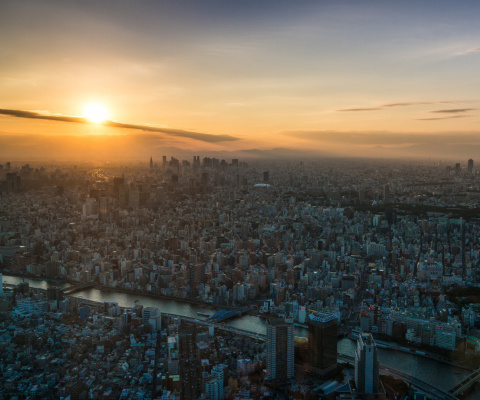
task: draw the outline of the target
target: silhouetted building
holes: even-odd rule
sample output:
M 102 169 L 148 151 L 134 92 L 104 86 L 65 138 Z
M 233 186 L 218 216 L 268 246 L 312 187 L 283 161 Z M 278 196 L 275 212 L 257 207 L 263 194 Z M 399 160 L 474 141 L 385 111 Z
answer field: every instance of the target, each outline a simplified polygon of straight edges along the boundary
M 461 167 L 460 163 L 456 163 L 455 166 L 455 174 L 458 175 L 461 173 Z
M 468 173 L 472 173 L 473 171 L 473 159 L 469 159 L 468 162 L 468 164 L 467 169 Z
M 384 184 L 384 204 L 389 204 L 391 201 L 390 185 L 386 184 L 385 186 Z
M 269 182 L 269 171 L 264 171 L 263 174 L 263 182 Z
M 337 330 L 338 320 L 336 316 L 332 314 L 317 312 L 308 315 L 307 320 L 309 333 L 308 334 L 309 360 L 309 364 L 312 371 L 315 375 L 326 376 L 335 371 L 337 364 Z
M 273 319 L 268 322 L 266 335 L 267 351 L 267 379 L 275 381 L 279 383 L 285 383 L 294 378 L 294 332 L 293 319 Z
M 20 176 L 18 176 L 16 172 L 11 172 L 13 173 L 7 173 L 6 176 L 5 187 L 5 191 L 8 193 L 17 192 L 20 187 L 21 183 L 21 179 Z
M 150 161 L 150 168 L 153 168 L 153 160 L 151 156 Z

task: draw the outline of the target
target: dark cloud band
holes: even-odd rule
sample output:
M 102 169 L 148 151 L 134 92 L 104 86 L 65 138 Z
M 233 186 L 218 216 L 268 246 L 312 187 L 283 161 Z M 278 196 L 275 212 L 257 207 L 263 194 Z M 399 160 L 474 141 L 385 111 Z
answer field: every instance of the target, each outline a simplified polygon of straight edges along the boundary
M 115 128 L 130 129 L 162 133 L 173 136 L 188 138 L 211 143 L 231 141 L 236 141 L 240 138 L 228 135 L 216 135 L 184 130 L 163 128 L 145 125 L 141 125 L 122 123 L 113 121 L 105 120 L 102 125 Z M 93 123 L 86 118 L 60 115 L 47 115 L 29 111 L 5 109 L 0 109 L 0 114 L 21 118 L 36 119 L 64 122 L 88 124 Z
M 448 114 L 449 113 L 454 114 L 459 113 L 463 113 L 475 110 L 474 108 L 464 108 L 460 109 L 454 109 L 438 110 L 429 111 L 432 113 L 444 113 Z

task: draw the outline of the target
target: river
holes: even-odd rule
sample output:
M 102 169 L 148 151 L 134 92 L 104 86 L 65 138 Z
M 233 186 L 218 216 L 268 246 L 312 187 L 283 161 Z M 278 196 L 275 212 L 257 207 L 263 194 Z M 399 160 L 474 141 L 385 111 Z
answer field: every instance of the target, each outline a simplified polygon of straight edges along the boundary
M 378 349 L 379 360 L 382 365 L 393 368 L 417 377 L 431 384 L 447 390 L 453 387 L 468 375 L 468 371 L 450 366 L 430 359 L 412 354 L 390 350 Z M 115 302 L 124 307 L 133 307 L 136 301 L 144 306 L 158 307 L 161 312 L 169 313 L 201 319 L 206 318 L 198 316 L 197 312 L 212 314 L 216 311 L 203 306 L 170 300 L 150 297 L 145 295 L 103 291 L 96 289 L 89 289 L 75 293 L 75 296 L 99 302 Z M 258 333 L 266 333 L 266 323 L 257 316 L 246 315 L 224 323 L 226 325 Z M 338 341 L 338 352 L 348 355 L 353 356 L 356 344 L 354 341 L 345 338 Z M 28 279 L 31 286 L 45 289 L 56 284 L 41 280 Z M 19 277 L 3 276 L 4 283 L 17 284 L 23 280 Z M 307 329 L 295 327 L 296 336 L 307 336 Z M 478 394 L 472 393 L 466 399 L 470 400 L 479 399 Z

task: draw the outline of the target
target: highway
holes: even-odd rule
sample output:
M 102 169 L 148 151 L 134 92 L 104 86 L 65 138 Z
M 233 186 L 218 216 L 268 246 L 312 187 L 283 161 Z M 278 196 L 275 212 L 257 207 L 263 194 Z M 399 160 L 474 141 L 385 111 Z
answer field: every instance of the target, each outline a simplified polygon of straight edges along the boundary
M 380 372 L 385 375 L 389 375 L 402 380 L 418 388 L 428 394 L 432 395 L 435 399 L 446 400 L 458 400 L 456 397 L 448 392 L 421 380 L 410 375 L 392 368 L 387 368 L 380 365 Z M 354 357 L 338 353 L 338 360 L 345 361 L 350 363 L 354 363 Z

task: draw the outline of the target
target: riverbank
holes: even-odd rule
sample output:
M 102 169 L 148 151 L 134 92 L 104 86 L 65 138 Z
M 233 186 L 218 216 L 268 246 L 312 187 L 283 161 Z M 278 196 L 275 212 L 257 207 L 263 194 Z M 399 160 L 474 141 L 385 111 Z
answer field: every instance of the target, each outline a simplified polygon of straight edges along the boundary
M 423 351 L 419 351 L 418 349 L 404 347 L 399 345 L 396 343 L 383 341 L 375 338 L 375 343 L 379 349 L 380 348 L 392 351 L 396 351 L 405 353 L 409 354 L 413 354 L 416 356 L 424 357 L 444 364 L 469 371 L 473 371 L 473 369 L 467 365 L 454 362 L 447 360 L 436 354 Z M 351 340 L 357 340 L 359 336 L 353 333 L 347 336 Z
M 37 281 L 45 281 L 50 283 L 61 284 L 65 284 L 70 283 L 66 280 L 53 279 L 35 275 L 18 273 L 8 270 L 2 270 L 0 273 L 5 277 L 9 276 L 21 278 L 34 280 Z
M 224 309 L 227 310 L 235 309 L 238 308 L 234 306 L 222 305 L 217 305 L 219 304 L 205 302 L 197 299 L 187 298 L 162 294 L 163 293 L 155 293 L 147 291 L 136 290 L 120 288 L 113 287 L 106 285 L 102 285 L 96 284 L 92 287 L 99 290 L 102 290 L 130 294 L 134 295 L 136 294 L 144 296 L 148 296 L 152 298 L 157 298 L 161 299 L 177 301 L 209 308 L 209 309 L 220 310 Z
M 192 298 L 186 298 L 159 293 L 155 293 L 147 291 L 136 290 L 120 288 L 104 285 L 96 284 L 96 283 L 91 286 L 99 290 L 113 291 L 131 294 L 139 294 L 168 300 L 172 300 L 202 306 L 216 310 L 224 309 L 229 310 L 238 308 L 234 306 L 215 304 Z M 43 281 L 60 285 L 68 284 L 77 285 L 81 283 L 68 280 L 57 280 L 29 274 L 22 274 L 9 271 L 2 272 L 3 276 L 9 276 L 32 280 L 39 281 Z M 83 288 L 78 289 L 83 291 Z

